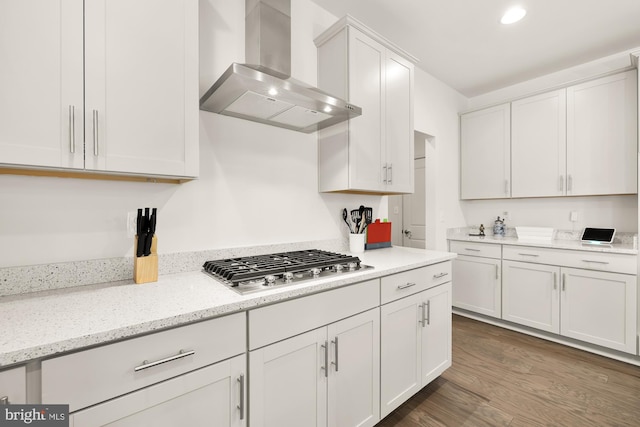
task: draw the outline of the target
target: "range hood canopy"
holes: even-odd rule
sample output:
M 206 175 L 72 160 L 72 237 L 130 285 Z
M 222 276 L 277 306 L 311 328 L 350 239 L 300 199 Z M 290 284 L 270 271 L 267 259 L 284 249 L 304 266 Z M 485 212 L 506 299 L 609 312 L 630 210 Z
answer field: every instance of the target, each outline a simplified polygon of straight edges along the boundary
M 246 0 L 245 32 L 246 36 L 246 59 L 249 64 L 233 63 L 204 95 L 200 100 L 200 109 L 212 112 L 303 132 L 309 133 L 361 115 L 361 108 L 290 77 L 291 65 L 291 33 L 290 0 Z

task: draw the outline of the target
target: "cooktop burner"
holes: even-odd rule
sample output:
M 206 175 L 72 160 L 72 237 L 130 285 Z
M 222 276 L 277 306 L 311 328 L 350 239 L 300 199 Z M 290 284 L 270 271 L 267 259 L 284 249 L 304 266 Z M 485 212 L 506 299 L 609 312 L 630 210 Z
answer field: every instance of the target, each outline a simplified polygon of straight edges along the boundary
M 362 265 L 359 257 L 313 249 L 272 254 L 206 261 L 203 266 L 204 271 L 242 294 L 268 289 L 271 287 L 289 285 L 334 275 L 350 273 L 373 267 Z

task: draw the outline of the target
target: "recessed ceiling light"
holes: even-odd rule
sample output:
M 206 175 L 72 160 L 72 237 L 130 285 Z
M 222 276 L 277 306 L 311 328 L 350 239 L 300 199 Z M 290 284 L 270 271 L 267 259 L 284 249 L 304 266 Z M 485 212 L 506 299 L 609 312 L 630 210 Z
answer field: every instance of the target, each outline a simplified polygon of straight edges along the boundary
M 332 111 L 332 108 L 329 106 L 325 106 L 323 110 L 324 112 L 328 113 Z
M 268 92 L 269 95 L 274 96 L 278 94 L 278 93 L 277 89 L 276 89 L 272 87 L 272 88 L 269 89 Z
M 513 7 L 505 12 L 500 22 L 503 24 L 511 24 L 520 21 L 526 14 L 526 10 L 520 7 Z

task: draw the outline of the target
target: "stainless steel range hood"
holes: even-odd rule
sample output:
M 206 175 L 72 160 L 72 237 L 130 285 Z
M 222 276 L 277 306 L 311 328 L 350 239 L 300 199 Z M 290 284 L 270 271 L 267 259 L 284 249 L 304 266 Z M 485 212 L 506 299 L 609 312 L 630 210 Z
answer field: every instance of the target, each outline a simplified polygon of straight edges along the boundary
M 245 53 L 247 64 L 233 63 L 204 95 L 200 100 L 200 109 L 226 115 L 298 131 L 309 133 L 361 115 L 361 108 L 290 77 L 291 69 L 291 33 L 290 0 L 246 0 L 245 37 L 246 49 Z

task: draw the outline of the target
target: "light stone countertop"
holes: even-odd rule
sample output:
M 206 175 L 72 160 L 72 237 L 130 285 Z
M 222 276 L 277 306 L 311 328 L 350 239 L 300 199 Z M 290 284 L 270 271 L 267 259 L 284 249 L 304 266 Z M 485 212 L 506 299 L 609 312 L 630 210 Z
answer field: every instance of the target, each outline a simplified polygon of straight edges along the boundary
M 201 271 L 160 275 L 158 282 L 137 285 L 131 280 L 10 296 L 0 297 L 0 367 L 11 365 L 108 342 L 256 307 L 437 263 L 453 259 L 456 255 L 452 253 L 399 247 L 367 251 L 358 255 L 363 263 L 375 268 L 349 274 L 339 278 L 327 278 L 242 296 Z
M 638 249 L 632 244 L 627 243 L 601 244 L 585 244 L 578 240 L 567 240 L 557 239 L 545 241 L 546 240 L 522 240 L 517 237 L 509 236 L 504 237 L 489 235 L 483 237 L 471 236 L 465 233 L 448 233 L 447 240 L 485 243 L 547 248 L 601 252 L 638 255 Z

